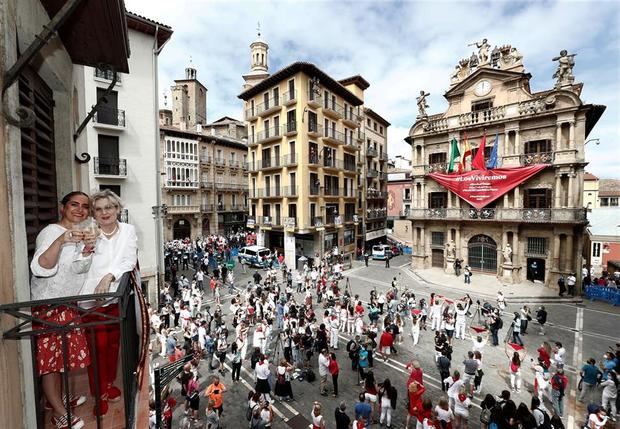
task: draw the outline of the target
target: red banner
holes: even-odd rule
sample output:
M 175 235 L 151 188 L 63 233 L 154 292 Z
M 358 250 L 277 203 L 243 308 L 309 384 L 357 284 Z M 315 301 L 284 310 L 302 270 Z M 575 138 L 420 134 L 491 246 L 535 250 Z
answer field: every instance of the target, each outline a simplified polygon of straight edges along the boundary
M 480 209 L 502 196 L 549 165 L 545 164 L 538 164 L 533 166 L 510 168 L 502 168 L 483 171 L 479 170 L 475 170 L 461 174 L 451 174 L 433 173 L 427 175 L 446 188 L 457 194 L 461 198 L 477 209 Z

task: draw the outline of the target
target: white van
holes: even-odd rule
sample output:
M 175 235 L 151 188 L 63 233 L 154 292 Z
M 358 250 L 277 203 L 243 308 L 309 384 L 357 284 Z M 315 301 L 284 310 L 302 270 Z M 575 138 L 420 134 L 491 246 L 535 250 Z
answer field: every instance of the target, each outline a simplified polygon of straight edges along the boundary
M 260 246 L 255 245 L 253 246 L 248 246 L 244 247 L 239 251 L 238 256 L 238 260 L 240 264 L 246 264 L 251 266 L 264 267 L 266 266 L 266 261 L 271 258 L 271 251 L 267 248 Z
M 388 259 L 392 257 L 391 248 L 389 245 L 381 244 L 379 245 L 374 245 L 372 248 L 372 259 L 375 260 L 383 260 Z

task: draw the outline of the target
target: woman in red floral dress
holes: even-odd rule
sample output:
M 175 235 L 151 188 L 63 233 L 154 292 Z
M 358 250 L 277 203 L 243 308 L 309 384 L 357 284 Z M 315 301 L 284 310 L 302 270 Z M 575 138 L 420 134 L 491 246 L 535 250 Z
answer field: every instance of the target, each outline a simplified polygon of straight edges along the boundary
M 33 301 L 78 295 L 86 277 L 90 260 L 81 258 L 90 254 L 95 241 L 94 235 L 78 229 L 78 224 L 89 218 L 89 196 L 81 192 L 71 192 L 64 197 L 60 204 L 60 220 L 56 223 L 48 225 L 37 235 L 35 252 L 31 265 L 32 276 L 31 283 L 31 294 Z M 63 352 L 63 335 L 56 333 L 37 334 L 36 371 L 42 376 L 41 385 L 47 401 L 46 406 L 52 409 L 52 426 L 58 429 L 69 428 L 66 406 L 67 398 L 62 396 L 62 382 L 61 373 L 65 371 L 65 361 L 68 371 L 87 367 L 90 363 L 90 358 L 84 332 L 78 329 L 66 333 L 67 356 Z M 46 322 L 54 324 L 67 325 L 78 321 L 80 317 L 77 311 L 62 305 L 58 306 L 45 305 L 32 308 L 32 316 L 40 322 L 33 322 L 33 330 L 51 328 Z M 71 428 L 79 429 L 84 426 L 84 421 L 71 412 Z M 83 404 L 87 398 L 69 395 L 69 405 L 73 407 Z
M 420 417 L 423 411 L 422 396 L 425 391 L 425 387 L 418 382 L 414 380 L 409 384 L 408 389 L 409 404 L 405 427 L 407 429 L 409 426 L 409 422 L 412 417 L 416 417 L 417 420 L 420 420 Z

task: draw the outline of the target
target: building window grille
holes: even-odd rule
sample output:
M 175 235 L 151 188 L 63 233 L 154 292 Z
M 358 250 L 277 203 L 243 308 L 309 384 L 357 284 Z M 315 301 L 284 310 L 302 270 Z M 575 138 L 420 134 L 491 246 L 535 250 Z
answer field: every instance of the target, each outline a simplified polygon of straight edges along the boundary
M 547 247 L 547 239 L 542 237 L 528 237 L 527 242 L 527 253 L 530 255 L 541 255 L 546 256 L 548 248 Z
M 436 246 L 443 247 L 445 242 L 445 236 L 444 232 L 437 232 L 433 231 L 432 233 L 431 231 L 431 244 L 432 246 Z

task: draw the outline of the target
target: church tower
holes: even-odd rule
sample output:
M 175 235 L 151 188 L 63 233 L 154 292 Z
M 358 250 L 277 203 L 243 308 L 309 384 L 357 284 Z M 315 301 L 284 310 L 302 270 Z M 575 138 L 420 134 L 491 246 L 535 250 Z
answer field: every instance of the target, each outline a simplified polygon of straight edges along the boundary
M 197 124 L 207 124 L 206 108 L 207 104 L 207 88 L 197 80 L 197 71 L 190 59 L 190 64 L 185 70 L 185 79 L 175 80 L 175 84 L 171 86 L 172 106 L 172 125 L 184 129 L 195 129 Z
M 251 55 L 250 62 L 251 72 L 243 76 L 244 82 L 243 89 L 246 90 L 251 87 L 252 87 L 269 76 L 268 69 L 268 51 L 269 47 L 267 43 L 262 39 L 260 31 L 260 23 L 258 27 L 258 38 L 250 45 Z

